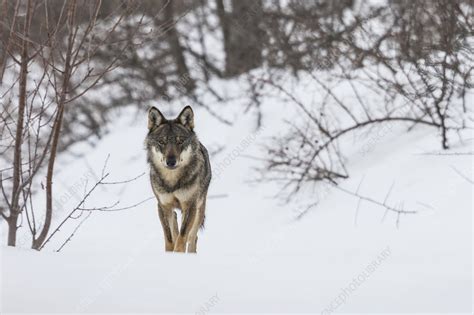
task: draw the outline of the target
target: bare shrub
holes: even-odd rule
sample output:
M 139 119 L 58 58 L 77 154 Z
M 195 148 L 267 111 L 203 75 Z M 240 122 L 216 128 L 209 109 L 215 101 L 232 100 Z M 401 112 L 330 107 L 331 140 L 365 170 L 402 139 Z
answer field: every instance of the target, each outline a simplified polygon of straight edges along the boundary
M 112 42 L 111 39 L 125 19 L 133 13 L 133 4 L 120 6 L 108 16 L 99 18 L 102 1 L 80 1 L 52 2 L 58 6 L 50 7 L 48 0 L 37 6 L 32 0 L 4 3 L 5 10 L 10 13 L 2 17 L 2 33 L 6 42 L 2 42 L 2 46 L 7 48 L 1 71 L 5 84 L 1 86 L 2 106 L 2 132 L 1 136 L 2 152 L 2 161 L 13 166 L 1 170 L 0 186 L 3 198 L 0 205 L 2 218 L 8 222 L 8 245 L 15 246 L 17 230 L 21 222 L 26 222 L 32 235 L 32 248 L 39 249 L 47 237 L 53 218 L 53 180 L 57 154 L 64 140 L 63 128 L 65 113 L 72 109 L 79 98 L 90 91 L 104 75 L 116 67 L 124 50 L 129 46 L 129 42 Z M 100 66 L 92 64 L 92 58 L 100 48 L 107 45 L 111 46 L 116 54 Z M 46 206 L 39 209 L 34 207 L 32 196 L 40 182 L 46 196 Z M 140 18 L 133 28 L 136 32 L 142 26 Z M 37 217 L 45 217 L 43 222 L 38 222 Z M 33 29 L 32 23 L 40 20 Z
M 391 1 L 388 6 L 374 6 L 364 3 L 352 10 L 347 10 L 332 22 L 333 27 L 326 27 L 327 20 L 314 19 L 309 26 L 304 25 L 299 31 L 315 37 L 315 41 L 328 40 L 325 48 L 324 63 L 306 53 L 312 64 L 308 67 L 298 66 L 297 76 L 312 80 L 314 89 L 321 92 L 318 101 L 309 103 L 302 100 L 301 95 L 290 89 L 284 83 L 288 78 L 279 78 L 270 72 L 264 77 L 255 77 L 256 81 L 262 82 L 276 94 L 300 109 L 303 117 L 300 121 L 291 123 L 288 133 L 282 138 L 277 138 L 268 148 L 268 157 L 261 179 L 281 181 L 290 199 L 308 183 L 327 182 L 335 184 L 349 175 L 346 165 L 347 152 L 342 152 L 341 139 L 350 135 L 358 137 L 363 131 L 368 135 L 373 128 L 399 122 L 409 130 L 419 125 L 433 127 L 439 132 L 441 147 L 447 150 L 451 138 L 459 131 L 473 126 L 467 115 L 473 110 L 467 104 L 467 99 L 473 88 L 472 76 L 473 68 L 472 13 L 474 8 L 466 1 L 441 1 L 426 2 Z M 351 93 L 342 100 L 339 96 L 341 91 Z M 308 28 L 318 29 L 322 32 L 307 33 Z

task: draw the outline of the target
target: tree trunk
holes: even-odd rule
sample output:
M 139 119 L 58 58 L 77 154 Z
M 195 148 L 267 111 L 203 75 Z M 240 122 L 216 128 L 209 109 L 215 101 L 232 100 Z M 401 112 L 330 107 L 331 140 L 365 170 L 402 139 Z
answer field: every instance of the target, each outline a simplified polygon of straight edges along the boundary
M 18 118 L 16 128 L 13 162 L 12 193 L 10 207 L 10 215 L 8 219 L 9 232 L 8 233 L 8 246 L 15 246 L 16 242 L 17 219 L 20 212 L 19 202 L 21 190 L 20 184 L 21 182 L 21 172 L 22 150 L 23 139 L 24 121 L 25 110 L 27 98 L 27 78 L 29 57 L 28 56 L 28 44 L 29 30 L 31 22 L 32 6 L 32 1 L 28 0 L 26 16 L 24 23 L 21 46 L 20 76 L 19 81 L 19 87 Z
M 223 35 L 226 66 L 225 75 L 229 77 L 241 74 L 258 67 L 262 64 L 263 34 L 258 24 L 262 18 L 263 8 L 261 0 L 251 1 L 253 0 L 232 0 L 232 11 L 230 14 L 225 11 L 223 0 L 217 0 L 217 11 L 222 29 Z
M 10 37 L 11 31 L 9 31 L 7 27 L 9 24 L 7 19 L 8 15 L 8 4 L 7 0 L 3 0 L 0 6 L 1 6 L 0 23 L 4 23 L 4 26 L 0 26 L 1 31 L 0 38 L 0 84 L 2 84 L 7 58 L 8 51 L 10 50 Z M 12 17 L 12 21 L 11 25 L 15 25 L 16 11 Z
M 8 234 L 7 245 L 10 246 L 16 246 L 16 242 L 17 228 L 18 215 L 14 214 L 16 215 L 11 214 L 7 221 L 8 223 Z
M 41 246 L 47 237 L 50 227 L 52 219 L 53 208 L 52 199 L 54 167 L 56 158 L 60 135 L 63 118 L 65 104 L 69 86 L 72 67 L 72 55 L 74 43 L 75 29 L 76 1 L 70 1 L 68 9 L 68 21 L 69 35 L 63 77 L 58 104 L 58 110 L 56 118 L 53 125 L 53 130 L 52 141 L 46 177 L 46 208 L 45 221 L 37 239 L 33 239 L 32 248 L 35 249 L 40 250 Z
M 169 25 L 166 31 L 166 37 L 170 47 L 176 66 L 177 70 L 178 80 L 177 89 L 185 90 L 181 92 L 190 92 L 194 90 L 195 86 L 195 82 L 191 76 L 188 69 L 184 55 L 184 50 L 179 41 L 179 34 L 176 29 L 175 25 L 174 16 L 174 0 L 165 6 L 165 13 L 166 25 Z

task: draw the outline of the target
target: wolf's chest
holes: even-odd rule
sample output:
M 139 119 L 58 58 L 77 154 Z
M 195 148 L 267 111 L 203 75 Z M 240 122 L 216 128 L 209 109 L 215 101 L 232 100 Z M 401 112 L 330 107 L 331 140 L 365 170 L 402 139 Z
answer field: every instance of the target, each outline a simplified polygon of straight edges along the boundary
M 191 201 L 195 199 L 196 195 L 196 190 L 193 186 L 185 189 L 179 189 L 175 191 L 171 192 L 161 192 L 154 188 L 154 192 L 158 199 L 161 204 L 167 207 L 177 208 L 182 209 L 187 204 Z

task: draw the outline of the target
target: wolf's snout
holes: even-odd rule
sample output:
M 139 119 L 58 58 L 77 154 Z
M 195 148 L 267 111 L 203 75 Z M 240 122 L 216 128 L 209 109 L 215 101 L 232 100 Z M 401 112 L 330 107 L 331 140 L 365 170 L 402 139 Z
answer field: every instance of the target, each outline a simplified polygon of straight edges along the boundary
M 175 156 L 170 156 L 166 158 L 166 165 L 169 167 L 175 167 L 176 165 L 177 160 Z

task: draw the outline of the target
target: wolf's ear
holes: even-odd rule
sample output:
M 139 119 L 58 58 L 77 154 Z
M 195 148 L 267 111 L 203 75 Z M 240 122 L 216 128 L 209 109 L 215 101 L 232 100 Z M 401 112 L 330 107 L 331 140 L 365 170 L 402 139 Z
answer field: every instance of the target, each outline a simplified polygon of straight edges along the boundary
M 156 107 L 153 106 L 149 109 L 148 114 L 148 129 L 150 130 L 155 127 L 158 126 L 164 122 L 165 120 L 164 116 L 162 114 Z
M 193 130 L 194 126 L 194 114 L 192 108 L 188 105 L 182 110 L 177 119 L 177 121 L 183 125 L 183 126 L 187 127 L 192 130 Z

